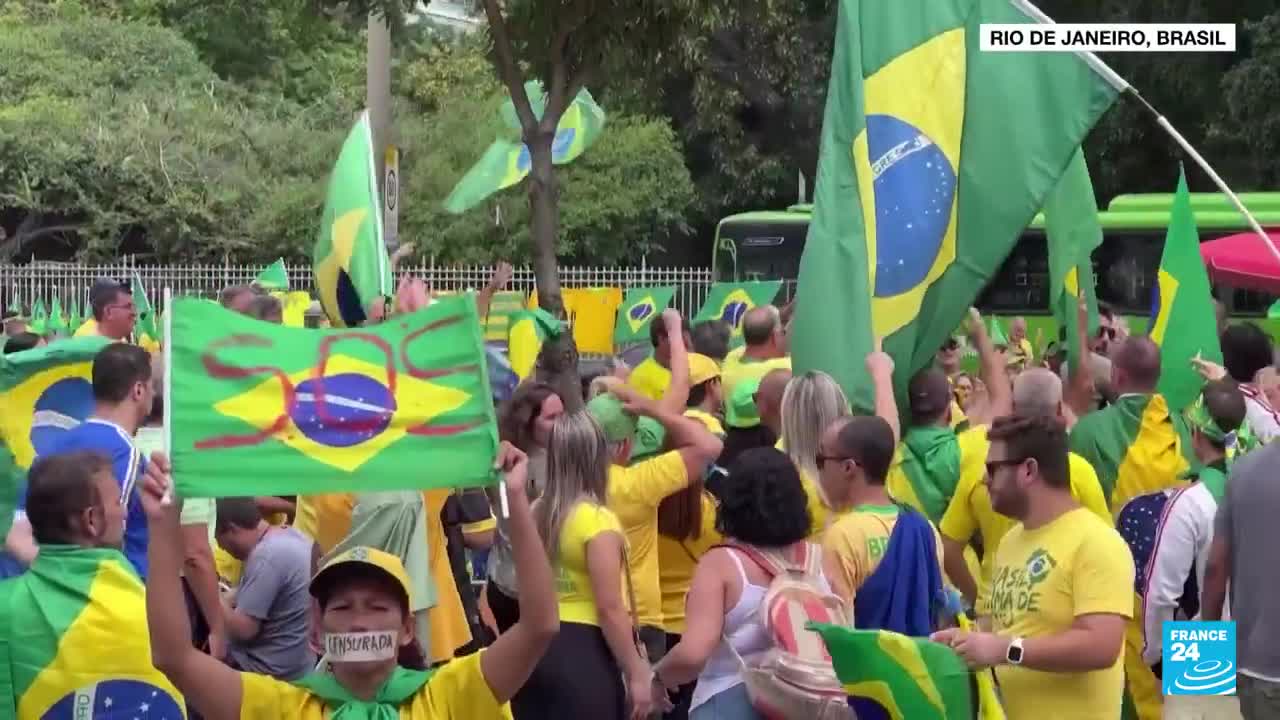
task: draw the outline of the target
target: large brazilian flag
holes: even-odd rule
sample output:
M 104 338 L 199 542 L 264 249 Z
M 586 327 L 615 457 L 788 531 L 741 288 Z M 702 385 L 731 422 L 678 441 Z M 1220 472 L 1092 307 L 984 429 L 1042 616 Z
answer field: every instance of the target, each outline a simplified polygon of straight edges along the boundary
M 126 557 L 116 549 L 45 545 L 27 572 L 0 584 L 0 667 L 5 670 L 0 682 L 0 716 L 25 718 L 167 718 L 177 720 L 186 717 L 184 701 L 174 686 L 151 663 L 150 639 L 146 620 L 144 586 Z
M 180 495 L 191 497 L 251 496 L 478 486 L 496 481 L 491 465 L 497 449 L 494 409 L 475 304 L 470 294 L 441 298 L 420 311 L 363 329 L 319 330 L 286 327 L 253 319 L 196 298 L 174 301 L 172 325 L 172 452 L 175 482 Z
M 801 265 L 792 348 L 796 372 L 818 369 L 833 374 L 858 406 L 872 407 L 872 392 L 862 361 L 878 335 L 897 364 L 896 384 L 901 391 L 912 374 L 927 365 L 1005 258 L 1058 179 L 1085 135 L 1113 101 L 1117 92 L 1074 54 L 980 52 L 980 24 L 1033 22 L 1007 0 L 841 0 L 821 147 L 813 217 Z

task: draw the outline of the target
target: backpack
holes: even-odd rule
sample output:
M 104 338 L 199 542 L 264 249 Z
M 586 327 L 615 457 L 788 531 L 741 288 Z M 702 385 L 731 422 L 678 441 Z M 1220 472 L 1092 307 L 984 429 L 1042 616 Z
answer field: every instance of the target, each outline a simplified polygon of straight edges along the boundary
M 785 553 L 766 551 L 738 544 L 720 545 L 742 553 L 772 578 L 759 609 L 762 625 L 772 645 L 767 651 L 747 661 L 741 657 L 726 637 L 725 642 L 739 662 L 744 683 L 753 707 L 768 720 L 855 720 L 844 690 L 836 675 L 824 642 L 818 634 L 804 628 L 808 621 L 850 627 L 850 612 L 842 599 L 823 588 L 820 546 L 803 542 Z

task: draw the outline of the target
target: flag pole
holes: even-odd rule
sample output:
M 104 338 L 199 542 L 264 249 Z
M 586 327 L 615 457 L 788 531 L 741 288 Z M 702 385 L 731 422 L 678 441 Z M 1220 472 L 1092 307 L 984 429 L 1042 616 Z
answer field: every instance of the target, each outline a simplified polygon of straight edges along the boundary
M 162 400 L 163 446 L 166 459 L 172 462 L 172 409 L 173 405 L 172 384 L 172 358 L 173 354 L 172 331 L 172 321 L 173 311 L 171 287 L 166 286 L 163 290 L 163 314 L 162 345 L 160 351 L 162 355 Z M 163 505 L 171 505 L 173 496 L 173 485 L 171 476 L 169 485 L 161 501 Z
M 1119 92 L 1128 93 L 1138 100 L 1154 117 L 1158 125 L 1199 165 L 1246 219 L 1250 227 L 1263 241 L 1273 258 L 1280 264 L 1280 250 L 1235 193 L 1231 190 L 1220 176 L 1182 134 L 1134 88 L 1091 51 L 1075 51 L 1077 55 Z M 1053 20 L 1028 0 L 1010 0 L 1014 6 L 1041 24 L 1056 24 Z

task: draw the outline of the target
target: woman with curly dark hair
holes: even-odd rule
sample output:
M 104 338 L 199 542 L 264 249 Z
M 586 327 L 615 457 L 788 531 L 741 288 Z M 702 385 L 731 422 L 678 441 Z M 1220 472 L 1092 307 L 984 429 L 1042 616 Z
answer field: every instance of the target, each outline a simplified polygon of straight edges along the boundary
M 509 399 L 499 408 L 498 419 L 500 439 L 510 443 L 529 455 L 529 480 L 527 488 L 530 501 L 535 500 L 545 486 L 546 449 L 552 425 L 564 412 L 563 402 L 555 390 L 545 383 L 527 381 L 518 386 Z M 519 620 L 519 608 L 513 558 L 506 520 L 499 517 L 493 544 L 490 550 L 485 598 L 499 632 L 505 632 Z M 491 492 L 490 502 L 495 507 L 500 507 L 500 500 Z
M 725 483 L 718 510 L 717 529 L 729 542 L 715 547 L 699 560 L 686 601 L 686 629 L 680 640 L 654 668 L 658 680 L 669 689 L 697 680 L 689 712 L 690 720 L 754 720 L 761 717 L 751 705 L 741 674 L 741 658 L 749 662 L 772 646 L 761 620 L 760 607 L 772 578 L 748 553 L 753 551 L 767 554 L 788 553 L 807 540 L 811 522 L 806 493 L 795 466 L 786 455 L 773 448 L 756 448 L 743 452 L 727 470 L 732 481 Z

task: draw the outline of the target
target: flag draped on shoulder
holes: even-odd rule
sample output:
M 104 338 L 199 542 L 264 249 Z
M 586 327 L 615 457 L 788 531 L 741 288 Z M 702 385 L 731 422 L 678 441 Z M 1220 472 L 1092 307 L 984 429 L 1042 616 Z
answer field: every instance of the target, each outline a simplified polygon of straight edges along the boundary
M 1179 181 L 1170 214 L 1170 222 L 1153 295 L 1149 336 L 1161 349 L 1161 370 L 1159 391 L 1167 400 L 1172 411 L 1179 412 L 1199 396 L 1204 381 L 1189 361 L 1197 356 L 1221 365 L 1223 359 L 1217 328 L 1216 313 L 1209 280 L 1200 251 L 1199 238 L 1184 172 L 1180 173 Z
M 394 291 L 388 254 L 384 243 L 380 196 L 377 188 L 376 165 L 368 114 L 364 111 L 344 142 L 331 175 L 317 241 L 313 253 L 313 272 L 320 302 L 333 327 L 354 327 L 365 321 L 369 305 L 377 299 L 391 296 Z
M 729 324 L 731 331 L 730 347 L 735 348 L 743 345 L 742 323 L 744 315 L 751 309 L 772 303 L 781 287 L 781 281 L 751 281 L 753 282 L 714 283 L 709 290 L 707 297 L 698 313 L 693 320 L 699 322 L 710 320 L 721 320 Z
M 1083 150 L 1078 149 L 1060 180 L 1045 202 L 1044 215 L 1050 274 L 1050 308 L 1059 327 L 1065 329 L 1069 367 L 1080 367 L 1081 350 L 1078 329 L 1078 310 L 1081 297 L 1085 299 L 1090 333 L 1096 331 L 1098 324 L 1097 304 L 1091 254 L 1102 243 L 1102 234 L 1094 192 Z
M 192 497 L 279 495 L 485 485 L 494 480 L 491 465 L 497 446 L 493 405 L 473 297 L 461 295 L 437 300 L 426 309 L 370 327 L 348 330 L 297 329 L 258 321 L 195 298 L 175 301 L 172 323 L 172 451 L 175 482 L 181 495 Z
M 1104 494 L 1114 515 L 1133 497 L 1167 488 L 1179 482 L 1190 466 L 1192 454 L 1188 429 L 1182 414 L 1172 412 L 1161 394 L 1143 395 L 1124 395 L 1104 409 L 1087 414 L 1073 427 L 1070 437 L 1071 450 L 1086 459 L 1096 471 Z
M 29 468 L 35 457 L 50 448 L 57 437 L 89 417 L 94 408 L 92 385 L 92 363 L 99 350 L 110 343 L 103 337 L 83 337 L 60 340 L 49 345 L 0 357 L 0 440 L 12 451 L 17 466 L 24 470 Z
M 945 645 L 882 630 L 855 630 L 833 625 L 813 625 L 825 642 L 837 676 L 849 697 L 849 703 L 859 720 L 970 720 L 975 717 L 970 671 L 955 651 Z
M 117 550 L 44 545 L 28 572 L 0 584 L 0 665 L 10 674 L 12 698 L 0 697 L 0 710 L 14 706 L 18 718 L 142 717 L 180 719 L 186 717 L 184 700 L 173 685 L 151 663 L 150 637 L 147 628 L 144 586 L 125 556 Z
M 837 32 L 823 128 L 813 216 L 801 264 L 792 346 L 796 373 L 815 369 L 831 372 L 858 406 L 871 407 L 873 393 L 862 362 L 878 335 L 896 362 L 895 384 L 901 391 L 912 374 L 925 366 L 1002 263 L 1063 172 L 1082 139 L 1115 98 L 1117 92 L 1075 55 L 1063 53 L 984 53 L 977 48 L 982 23 L 1033 23 L 1007 0 L 957 0 L 894 2 L 839 0 Z
M 676 289 L 674 285 L 673 286 L 645 287 L 629 289 L 619 309 L 615 325 L 614 344 L 623 344 L 643 342 L 647 343 L 649 339 L 649 328 L 653 321 L 657 317 L 670 305 Z

